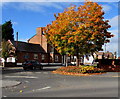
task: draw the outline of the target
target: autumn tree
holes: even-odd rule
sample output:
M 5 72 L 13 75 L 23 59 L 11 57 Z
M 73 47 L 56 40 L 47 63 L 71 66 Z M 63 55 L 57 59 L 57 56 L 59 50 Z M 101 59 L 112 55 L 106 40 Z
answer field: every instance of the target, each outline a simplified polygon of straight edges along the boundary
M 4 40 L 2 42 L 2 49 L 1 53 L 3 55 L 1 55 L 4 60 L 5 60 L 5 64 L 6 62 L 8 57 L 13 56 L 15 56 L 15 47 L 11 44 L 9 40 L 8 41 Z
M 103 18 L 104 13 L 102 10 L 101 4 L 100 6 L 99 4 L 92 2 L 88 1 L 83 4 L 85 5 L 81 5 L 78 7 L 74 6 L 68 7 L 70 8 L 65 9 L 63 13 L 59 13 L 54 15 L 56 19 L 56 20 L 51 23 L 52 24 L 47 25 L 44 31 L 45 31 L 45 34 L 50 44 L 52 44 L 60 54 L 72 55 L 76 55 L 77 57 L 77 65 L 76 63 L 77 67 L 79 62 L 78 60 L 79 56 L 87 55 L 89 54 L 93 54 L 94 52 L 102 50 L 102 45 L 104 45 L 105 41 L 107 44 L 110 40 L 108 39 L 114 36 L 109 32 L 107 31 L 111 26 L 107 23 L 109 22 L 108 20 L 104 20 L 104 16 Z

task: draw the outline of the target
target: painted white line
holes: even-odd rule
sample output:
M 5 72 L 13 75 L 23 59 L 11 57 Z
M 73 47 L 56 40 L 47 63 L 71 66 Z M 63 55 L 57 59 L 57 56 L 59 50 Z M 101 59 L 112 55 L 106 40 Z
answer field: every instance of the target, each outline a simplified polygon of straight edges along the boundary
M 43 72 L 43 74 L 48 74 L 48 72 Z
M 6 76 L 4 77 L 13 78 L 37 78 L 39 77 L 29 76 Z
M 29 81 L 24 81 L 27 83 L 29 83 Z
M 40 72 L 35 72 L 38 73 L 42 73 Z
M 37 89 L 35 90 L 38 91 L 48 89 L 52 87 L 48 86 L 43 88 Z
M 8 96 L 4 96 L 2 97 L 6 97 Z

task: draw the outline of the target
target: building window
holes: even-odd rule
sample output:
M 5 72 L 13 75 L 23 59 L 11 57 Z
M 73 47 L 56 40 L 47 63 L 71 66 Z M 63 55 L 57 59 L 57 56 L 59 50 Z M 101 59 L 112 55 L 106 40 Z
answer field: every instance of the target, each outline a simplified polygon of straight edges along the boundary
M 45 60 L 45 56 L 46 55 L 42 54 L 42 60 Z
M 59 56 L 57 55 L 55 55 L 55 61 L 58 62 L 59 60 Z
M 38 54 L 34 54 L 34 59 L 38 59 Z
M 24 56 L 25 59 L 28 59 L 29 58 L 29 54 L 27 52 Z

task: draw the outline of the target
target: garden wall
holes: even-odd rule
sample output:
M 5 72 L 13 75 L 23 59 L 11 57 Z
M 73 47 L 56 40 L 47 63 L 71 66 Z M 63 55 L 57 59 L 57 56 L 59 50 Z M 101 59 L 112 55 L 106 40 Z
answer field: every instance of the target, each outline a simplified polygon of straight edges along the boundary
M 107 71 L 108 72 L 120 72 L 120 59 L 98 59 L 97 61 L 99 62 L 98 67 Z
M 16 63 L 8 62 L 6 62 L 5 65 L 5 67 L 17 67 Z

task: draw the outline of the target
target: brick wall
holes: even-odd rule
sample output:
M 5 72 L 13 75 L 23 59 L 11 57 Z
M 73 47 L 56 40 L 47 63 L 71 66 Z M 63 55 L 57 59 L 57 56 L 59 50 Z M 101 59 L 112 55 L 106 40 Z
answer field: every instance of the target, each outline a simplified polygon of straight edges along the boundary
M 27 43 L 39 44 L 43 47 L 46 52 L 47 52 L 47 40 L 45 36 L 43 34 L 43 27 L 38 27 L 36 30 L 36 35 L 35 35 L 27 41 L 29 42 Z
M 47 62 L 53 63 L 51 62 L 61 63 L 62 61 L 62 56 L 59 54 L 58 53 L 56 50 L 54 52 L 56 53 L 52 53 L 50 52 L 51 48 L 49 48 L 53 46 L 50 46 L 47 42 L 47 40 L 44 34 L 43 33 L 43 28 L 45 27 L 39 27 L 36 29 L 36 33 L 37 32 L 35 36 L 34 36 L 28 40 L 29 43 L 40 44 L 43 49 L 44 49 L 46 53 L 42 53 L 45 54 L 45 60 L 43 61 L 42 59 L 41 62 L 49 63 Z M 58 61 L 55 61 L 55 55 L 58 55 L 59 58 Z M 31 57 L 32 57 L 32 56 L 31 55 Z
M 101 68 L 107 71 L 108 72 L 120 72 L 120 59 L 100 59 L 98 60 L 99 64 L 99 68 Z
M 45 52 L 48 52 L 48 45 L 46 37 L 43 35 L 41 37 L 41 41 L 40 45 L 44 48 Z
M 41 42 L 40 38 L 41 36 L 41 28 L 37 28 L 36 31 L 37 32 L 36 35 L 35 35 L 28 40 L 28 43 L 40 44 Z
M 41 62 L 41 53 L 37 53 L 25 52 L 17 52 L 17 63 L 22 63 L 26 61 L 27 60 L 39 60 L 37 61 Z M 38 59 L 36 59 L 34 58 L 34 54 L 37 54 L 38 55 Z M 26 59 L 25 56 L 28 55 L 28 57 Z

